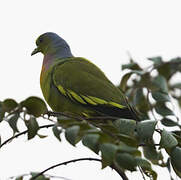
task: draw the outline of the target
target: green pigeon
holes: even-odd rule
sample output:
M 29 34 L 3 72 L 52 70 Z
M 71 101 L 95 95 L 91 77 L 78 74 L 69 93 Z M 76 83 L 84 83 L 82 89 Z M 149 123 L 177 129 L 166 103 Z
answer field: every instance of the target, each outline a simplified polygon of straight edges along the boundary
M 120 118 L 124 118 L 137 120 L 138 118 L 135 112 L 127 102 L 127 100 L 123 92 L 112 83 L 98 67 L 88 60 L 84 58 L 80 57 L 74 57 L 71 52 L 70 48 L 66 41 L 56 34 L 51 32 L 47 32 L 39 36 L 36 42 L 37 48 L 33 51 L 31 55 L 41 52 L 44 56 L 42 68 L 40 78 L 40 83 L 44 98 L 53 111 L 58 112 L 70 113 L 76 116 L 94 117 L 97 116 L 111 116 Z

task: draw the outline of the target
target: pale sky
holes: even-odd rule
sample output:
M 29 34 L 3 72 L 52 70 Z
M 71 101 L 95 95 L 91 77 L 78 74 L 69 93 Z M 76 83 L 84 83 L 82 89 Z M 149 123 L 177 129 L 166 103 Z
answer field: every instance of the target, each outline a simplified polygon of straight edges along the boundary
M 0 5 L 0 47 L 1 51 L 0 58 L 0 79 L 1 83 L 0 96 L 0 100 L 7 98 L 13 98 L 20 101 L 32 95 L 42 96 L 39 84 L 39 77 L 43 55 L 40 54 L 32 57 L 30 55 L 35 46 L 35 39 L 41 34 L 49 31 L 57 33 L 68 42 L 74 55 L 84 57 L 98 65 L 110 79 L 113 83 L 118 84 L 121 76 L 121 64 L 126 63 L 128 59 L 127 52 L 129 52 L 135 60 L 140 62 L 145 67 L 148 63 L 145 58 L 161 55 L 166 59 L 181 56 L 181 0 L 79 0 L 33 0 L 29 1 L 21 0 L 12 1 L 8 0 L 1 0 Z M 38 137 L 33 140 L 29 141 L 23 136 L 4 146 L 0 151 L 0 179 L 5 179 L 11 176 L 25 174 L 31 171 L 41 171 L 54 164 L 75 158 L 86 157 L 96 157 L 90 150 L 80 145 L 76 148 L 64 142 L 60 143 L 51 135 L 51 136 L 40 141 Z M 94 179 L 105 180 L 113 179 L 116 180 L 121 179 L 117 174 L 108 168 L 102 171 L 99 162 L 82 162 L 57 168 L 47 172 L 47 174 L 63 176 L 72 180 L 90 180 Z M 10 136 L 12 132 L 8 129 L 7 123 L 0 123 L 0 133 L 3 141 Z M 141 178 L 139 173 L 128 174 L 130 178 L 136 180 Z M 168 179 L 168 175 L 165 170 L 164 173 L 160 172 L 159 179 Z M 50 134 L 49 131 L 44 131 L 43 134 Z

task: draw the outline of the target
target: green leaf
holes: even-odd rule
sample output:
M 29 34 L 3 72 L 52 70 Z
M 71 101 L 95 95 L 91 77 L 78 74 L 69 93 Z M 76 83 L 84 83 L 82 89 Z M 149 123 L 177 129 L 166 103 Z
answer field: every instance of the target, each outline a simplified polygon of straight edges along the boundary
M 117 134 L 117 135 L 119 139 L 119 140 L 123 142 L 129 146 L 137 147 L 138 146 L 138 142 L 137 142 L 136 138 L 123 134 Z
M 168 90 L 167 81 L 165 77 L 161 75 L 157 76 L 153 79 L 153 85 L 160 91 L 164 93 L 168 93 Z
M 170 156 L 171 160 L 171 165 L 172 163 L 173 168 L 177 175 L 181 178 L 181 162 L 180 164 L 181 156 L 181 148 L 177 147 L 175 147 L 171 152 Z
M 146 73 L 142 70 L 132 70 L 131 72 L 141 76 L 145 74 Z
M 163 130 L 161 134 L 160 147 L 167 149 L 170 149 L 176 146 L 177 146 L 178 142 L 176 138 L 169 132 L 164 129 Z
M 37 132 L 37 136 L 42 139 L 48 137 L 47 135 L 38 134 Z
M 131 71 L 130 73 L 125 74 L 122 78 L 119 86 L 122 91 L 125 91 L 127 86 L 127 82 L 131 76 L 132 75 Z
M 48 111 L 47 108 L 47 107 L 44 101 L 38 97 L 32 96 L 28 98 L 25 101 L 21 102 L 21 105 L 27 109 L 28 113 L 34 115 L 35 117 L 39 117 L 40 116 Z
M 163 116 L 174 115 L 174 112 L 167 107 L 166 107 L 164 103 L 156 103 L 155 110 L 157 113 Z
M 54 135 L 60 142 L 61 140 L 60 134 L 62 133 L 62 130 L 59 126 L 55 125 L 54 125 L 52 129 Z M 60 128 L 60 129 L 59 130 L 59 128 Z
M 161 161 L 162 163 L 163 157 L 161 153 L 161 150 L 159 153 L 154 146 L 154 143 L 153 146 L 149 145 L 143 147 L 143 151 L 144 157 L 151 161 L 153 164 L 160 165 Z
M 16 179 L 14 180 L 23 180 L 24 176 L 23 175 L 21 176 L 16 177 Z
M 181 58 L 180 57 L 176 57 L 170 60 L 171 63 L 175 63 L 178 67 L 179 64 L 181 64 Z
M 45 175 L 41 175 L 37 177 L 36 180 L 49 180 L 51 179 L 44 176 Z M 31 172 L 30 175 L 31 173 L 32 178 L 39 174 L 38 172 Z M 31 180 L 31 179 L 30 178 L 30 180 Z
M 106 168 L 104 167 L 111 165 L 113 162 L 115 158 L 116 153 L 118 149 L 119 148 L 115 145 L 110 143 L 105 143 L 101 145 L 100 148 L 102 156 L 102 168 Z
M 181 131 L 173 131 L 169 133 L 173 133 L 171 134 L 177 139 L 178 143 L 177 147 L 178 146 L 181 147 L 181 134 L 180 136 L 181 132 Z
M 150 139 L 152 139 L 153 134 L 155 129 L 155 127 L 157 123 L 157 121 L 151 120 L 147 120 L 139 122 L 137 124 L 137 133 L 140 139 L 144 141 Z
M 72 126 L 66 129 L 65 134 L 65 136 L 68 142 L 74 146 L 75 146 L 75 145 L 77 142 L 77 138 L 80 128 L 78 125 L 74 125 L 76 126 Z
M 10 126 L 13 130 L 14 133 L 19 132 L 18 128 L 17 127 L 17 123 L 19 116 L 19 114 L 17 113 L 13 115 L 7 120 Z
M 122 142 L 119 142 L 118 149 L 119 152 L 125 152 L 133 155 L 134 156 L 141 156 L 141 153 L 137 148 L 129 146 Z
M 172 132 L 174 136 L 174 134 L 181 137 L 181 131 L 179 130 L 175 130 L 173 131 Z
M 134 92 L 133 102 L 134 106 L 136 106 L 143 102 L 145 98 L 143 94 L 143 88 L 137 88 Z
M 136 63 L 132 62 L 131 63 L 122 65 L 122 70 L 126 69 L 135 70 L 141 70 L 140 66 Z
M 146 160 L 139 157 L 134 158 L 136 159 L 137 166 L 140 166 L 142 169 L 145 175 L 146 175 L 152 179 L 155 180 L 157 179 L 157 173 L 156 172 L 152 170 L 150 162 Z
M 78 122 L 74 119 L 70 119 L 64 118 L 60 117 L 62 118 L 58 118 L 58 125 L 62 126 L 61 127 L 65 129 L 72 126 L 73 125 L 81 124 L 79 123 L 81 122 Z
M 7 99 L 3 101 L 3 104 L 6 112 L 10 112 L 15 109 L 18 105 L 18 103 L 13 99 Z
M 158 56 L 156 57 L 149 58 L 147 59 L 151 61 L 155 64 L 153 65 L 157 65 L 157 66 L 162 64 L 163 62 L 162 57 Z
M 125 119 L 118 119 L 113 122 L 113 123 L 117 128 L 119 132 L 119 133 L 128 135 L 133 136 L 135 132 L 136 126 L 136 122 L 135 120 Z
M 164 102 L 170 101 L 170 98 L 168 94 L 166 93 L 161 92 L 157 91 L 153 91 L 152 93 L 152 97 L 157 101 Z
M 5 114 L 5 110 L 2 102 L 0 102 L 0 123 L 3 119 Z
M 134 171 L 136 170 L 135 166 L 136 168 L 136 163 L 135 158 L 131 155 L 127 153 L 117 153 L 116 156 L 116 161 L 119 166 L 124 169 L 131 170 L 129 171 Z
M 36 118 L 32 117 L 27 121 L 25 121 L 26 127 L 27 125 L 28 133 L 28 140 L 29 140 L 35 137 L 36 136 L 39 129 L 39 126 L 36 120 Z
M 136 157 L 135 159 L 137 163 L 137 165 L 145 169 L 150 170 L 151 170 L 151 166 L 150 162 L 146 160 L 141 158 L 142 157 Z
M 118 133 L 118 129 L 112 124 L 112 121 L 111 124 L 107 124 L 109 123 L 105 124 L 107 123 L 102 124 L 99 126 L 101 129 L 101 130 L 105 131 L 104 130 L 108 132 L 112 132 L 110 133 L 114 134 Z
M 173 85 L 170 87 L 173 88 L 181 89 L 181 83 L 177 83 Z
M 160 122 L 165 126 L 170 127 L 178 126 L 178 123 L 174 121 L 171 119 L 167 118 L 163 118 L 163 120 L 162 118 Z
M 83 145 L 89 148 L 97 154 L 99 151 L 99 147 L 98 149 L 99 144 L 99 140 L 100 136 L 99 134 L 88 134 L 84 136 L 82 140 Z
M 136 107 L 142 115 L 143 118 L 143 114 L 145 117 L 147 113 L 150 109 L 150 107 L 148 101 L 144 95 L 143 92 L 143 88 L 137 88 L 135 89 L 134 87 L 133 101 L 132 99 L 133 105 L 133 106 L 137 106 Z M 141 78 L 142 84 L 143 82 Z M 147 119 L 146 117 L 143 119 Z M 145 86 L 144 83 L 143 86 Z M 141 84 L 140 86 L 142 86 Z

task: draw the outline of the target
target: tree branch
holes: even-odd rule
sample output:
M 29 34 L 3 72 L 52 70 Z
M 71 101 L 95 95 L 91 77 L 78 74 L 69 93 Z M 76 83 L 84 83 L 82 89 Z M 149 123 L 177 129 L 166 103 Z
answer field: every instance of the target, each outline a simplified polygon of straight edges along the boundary
M 70 163 L 81 161 L 95 161 L 102 162 L 101 159 L 93 158 L 78 158 L 80 159 L 75 159 L 63 162 L 52 166 L 39 173 L 30 179 L 30 180 L 34 180 L 40 176 L 42 175 L 49 170 L 50 170 L 59 166 L 66 165 Z M 109 166 L 116 171 L 122 178 L 124 180 L 128 180 L 128 179 L 125 173 L 116 166 L 114 165 Z
M 14 136 L 13 136 L 5 141 L 0 145 L 0 148 L 2 148 L 2 146 L 3 146 L 12 140 L 18 137 L 27 133 L 29 131 L 27 130 L 26 130 L 22 132 L 17 134 Z M 48 125 L 44 125 L 39 127 L 39 129 L 53 127 L 54 125 L 55 124 L 50 124 Z
M 80 121 L 85 120 L 89 120 L 87 121 L 91 120 L 89 121 L 98 120 L 115 120 L 119 118 L 120 117 L 108 116 L 98 116 L 92 117 L 78 116 L 73 115 L 73 114 L 61 112 L 56 112 L 48 111 L 48 113 L 43 114 L 45 115 L 52 116 L 56 117 L 60 116 L 64 116 L 75 119 L 79 121 L 82 120 Z

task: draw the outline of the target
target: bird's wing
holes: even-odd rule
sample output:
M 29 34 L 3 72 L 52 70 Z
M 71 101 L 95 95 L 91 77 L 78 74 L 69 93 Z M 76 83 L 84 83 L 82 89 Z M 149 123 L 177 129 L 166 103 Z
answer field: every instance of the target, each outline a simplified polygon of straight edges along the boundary
M 71 101 L 79 103 L 83 105 L 87 105 L 94 106 L 101 105 L 105 106 L 114 107 L 121 109 L 126 107 L 126 104 L 123 96 L 119 89 L 112 84 L 106 77 L 102 71 L 96 66 L 87 60 L 82 58 L 72 58 L 68 60 L 67 60 L 62 63 L 56 65 L 53 70 L 52 74 L 53 82 L 56 87 L 59 91 L 62 94 L 71 100 Z

